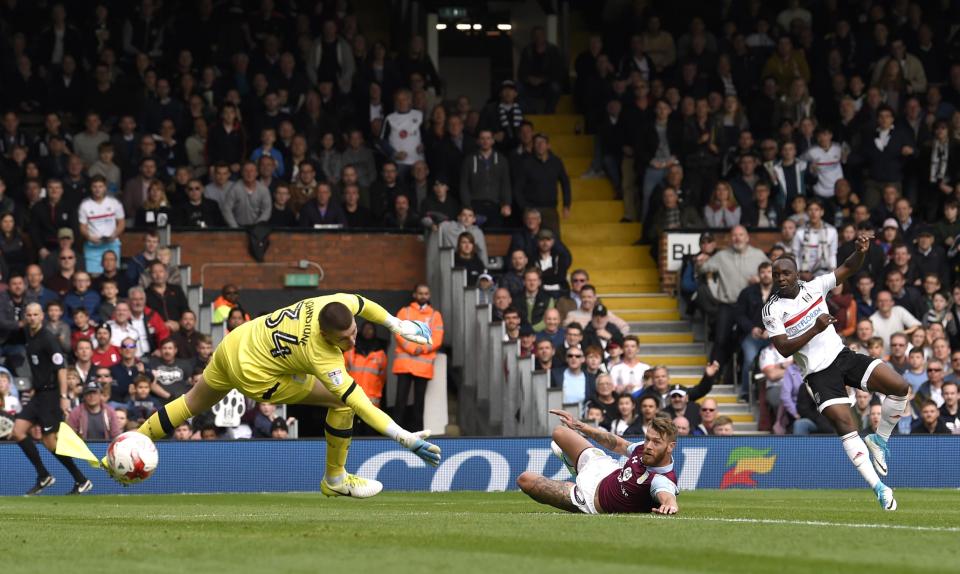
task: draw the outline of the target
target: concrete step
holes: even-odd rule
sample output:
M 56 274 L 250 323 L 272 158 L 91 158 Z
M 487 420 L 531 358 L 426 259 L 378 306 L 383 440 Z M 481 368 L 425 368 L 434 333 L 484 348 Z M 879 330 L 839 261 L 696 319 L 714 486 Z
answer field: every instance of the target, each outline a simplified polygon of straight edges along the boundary
M 733 420 L 734 423 L 752 423 L 756 424 L 755 419 L 752 414 L 730 414 L 720 413 L 724 414 Z
M 704 352 L 704 344 L 700 343 L 663 343 L 659 344 L 653 344 L 643 345 L 640 350 L 643 355 L 658 356 L 664 355 L 669 356 L 684 356 L 688 355 L 701 356 Z
M 766 431 L 761 432 L 757 430 L 758 425 L 756 421 L 750 422 L 738 422 L 734 421 L 734 431 L 736 434 L 755 435 L 769 435 L 770 433 Z
M 527 115 L 524 119 L 531 122 L 536 132 L 542 132 L 548 134 L 551 138 L 560 135 L 573 135 L 584 132 L 584 117 L 578 114 L 555 114 L 553 115 Z
M 571 209 L 571 214 L 569 218 L 561 220 L 561 227 L 567 223 L 617 223 L 623 218 L 624 208 L 622 201 L 612 200 L 605 201 L 586 201 L 574 203 Z
M 582 178 L 577 176 L 581 174 L 575 174 L 571 176 L 571 186 L 574 202 L 594 200 L 614 200 L 615 194 L 611 181 L 605 177 L 601 178 Z
M 591 282 L 597 289 L 600 294 L 611 292 L 631 292 L 651 294 L 661 293 L 661 286 L 658 279 L 642 280 L 637 281 L 626 284 L 617 282 L 612 282 L 601 280 L 594 280 L 591 272 Z M 689 329 L 689 322 L 687 324 Z
M 642 225 L 638 223 L 570 223 L 564 222 L 562 225 L 563 241 L 569 247 L 581 245 L 632 246 L 642 232 Z
M 634 310 L 619 312 L 616 314 L 621 318 L 628 322 L 643 321 L 674 321 L 680 319 L 680 314 L 678 310 Z
M 644 297 L 614 298 L 604 295 L 601 299 L 606 306 L 617 313 L 622 310 L 672 309 L 677 309 L 677 302 L 675 299 L 666 297 Z
M 702 354 L 680 354 L 676 355 L 660 354 L 650 354 L 646 353 L 644 348 L 641 348 L 641 353 L 639 357 L 642 362 L 652 365 L 661 364 L 669 366 L 702 366 L 706 365 L 706 356 Z
M 567 94 L 560 96 L 554 114 L 575 114 L 576 112 L 572 95 Z
M 593 274 L 595 270 L 608 268 L 621 269 L 627 268 L 648 269 L 657 271 L 657 267 L 647 248 L 628 245 L 571 245 L 570 249 L 573 259 L 573 266 L 588 269 Z
M 693 333 L 630 333 L 637 336 L 641 345 L 663 343 L 693 343 Z
M 655 284 L 659 285 L 660 277 L 658 269 L 654 268 L 650 269 L 610 268 L 602 268 L 594 270 L 589 268 L 590 282 L 600 289 L 599 285 L 617 285 L 618 289 L 603 289 L 599 291 L 601 298 L 605 292 L 631 292 L 638 291 L 625 286 L 644 284 Z
M 585 135 L 558 135 L 550 137 L 550 147 L 554 154 L 562 158 L 576 156 L 593 157 L 594 140 L 593 136 Z
M 686 334 L 690 329 L 690 322 L 677 320 L 679 321 L 643 322 L 629 322 L 631 333 L 682 333 Z
M 571 179 L 578 178 L 588 171 L 592 162 L 592 155 L 590 156 L 577 156 L 563 157 L 561 158 L 568 175 Z

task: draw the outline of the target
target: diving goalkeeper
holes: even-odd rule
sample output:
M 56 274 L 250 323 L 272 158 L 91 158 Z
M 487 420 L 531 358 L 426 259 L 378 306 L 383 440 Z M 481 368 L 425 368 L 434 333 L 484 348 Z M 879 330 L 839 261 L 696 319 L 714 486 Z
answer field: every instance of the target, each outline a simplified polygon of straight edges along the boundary
M 429 327 L 422 323 L 397 319 L 378 304 L 358 295 L 341 293 L 307 299 L 241 325 L 229 333 L 219 345 L 199 381 L 183 396 L 161 407 L 137 430 L 154 440 L 164 437 L 189 418 L 210 408 L 234 388 L 257 402 L 318 405 L 328 408 L 325 425 L 327 447 L 325 472 L 320 491 L 329 496 L 371 497 L 383 490 L 381 483 L 345 473 L 345 465 L 351 440 L 354 413 L 372 428 L 396 441 L 433 467 L 440 463 L 440 447 L 423 440 L 427 433 L 412 433 L 398 426 L 389 416 L 372 404 L 363 391 L 347 373 L 342 352 L 355 346 L 357 334 L 356 316 L 386 327 L 392 332 L 431 351 L 439 347 L 442 340 L 433 341 Z

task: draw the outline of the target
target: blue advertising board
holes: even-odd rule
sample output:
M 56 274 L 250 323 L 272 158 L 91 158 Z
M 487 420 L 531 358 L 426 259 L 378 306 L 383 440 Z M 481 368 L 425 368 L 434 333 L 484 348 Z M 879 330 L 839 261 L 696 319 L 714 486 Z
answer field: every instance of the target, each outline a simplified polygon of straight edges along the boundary
M 325 442 L 315 440 L 260 440 L 252 441 L 159 441 L 160 463 L 157 472 L 146 482 L 124 488 L 112 482 L 101 470 L 88 469 L 83 461 L 79 463 L 95 483 L 94 493 L 156 494 L 166 493 L 318 491 L 324 467 Z M 772 488 L 863 488 L 863 480 L 851 465 L 836 437 L 693 437 L 680 439 L 675 454 L 681 489 Z M 516 478 L 524 471 L 534 471 L 562 481 L 570 476 L 551 452 L 549 439 L 511 438 L 437 439 L 445 457 L 440 467 L 434 470 L 392 441 L 381 439 L 355 439 L 351 447 L 348 470 L 383 482 L 388 491 L 438 491 L 461 490 L 498 491 L 515 489 Z M 904 437 L 891 439 L 890 475 L 884 481 L 892 487 L 960 488 L 960 436 Z M 35 481 L 35 472 L 16 444 L 0 442 L 0 495 L 22 495 Z M 58 480 L 50 493 L 65 493 L 73 485 L 69 475 L 50 453 L 43 451 L 44 462 Z M 98 457 L 106 451 L 106 442 L 90 445 Z

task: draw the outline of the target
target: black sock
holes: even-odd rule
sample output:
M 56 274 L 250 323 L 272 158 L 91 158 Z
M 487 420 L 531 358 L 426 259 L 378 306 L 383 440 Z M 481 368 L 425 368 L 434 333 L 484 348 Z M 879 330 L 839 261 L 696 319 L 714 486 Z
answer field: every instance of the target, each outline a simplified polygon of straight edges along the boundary
M 33 439 L 29 437 L 26 437 L 18 443 L 23 452 L 30 461 L 36 470 L 39 480 L 50 476 L 41 459 L 39 452 Z
M 56 455 L 56 457 L 65 468 L 67 469 L 74 479 L 75 483 L 84 483 L 87 479 L 83 473 L 79 469 L 72 458 L 62 455 Z

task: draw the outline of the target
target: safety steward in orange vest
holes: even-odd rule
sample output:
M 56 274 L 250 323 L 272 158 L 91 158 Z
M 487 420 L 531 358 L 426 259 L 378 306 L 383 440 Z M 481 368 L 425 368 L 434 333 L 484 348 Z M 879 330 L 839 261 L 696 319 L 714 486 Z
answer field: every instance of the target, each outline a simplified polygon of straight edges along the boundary
M 361 329 L 354 348 L 344 353 L 344 357 L 348 372 L 353 379 L 363 390 L 372 403 L 377 406 L 381 406 L 381 400 L 384 386 L 387 379 L 387 357 L 384 342 L 376 337 L 376 331 L 374 323 L 366 322 Z
M 443 345 L 443 322 L 440 312 L 432 308 L 429 303 L 431 294 L 428 285 L 422 284 L 417 286 L 413 294 L 414 300 L 410 305 L 399 310 L 397 316 L 400 320 L 424 321 L 432 330 L 432 345 L 419 345 L 397 337 L 397 346 L 392 370 L 397 376 L 397 397 L 394 414 L 395 422 L 405 428 L 422 428 L 425 392 L 427 383 L 434 375 L 434 362 L 437 350 Z M 407 404 L 411 385 L 414 390 L 414 413 L 408 413 Z

